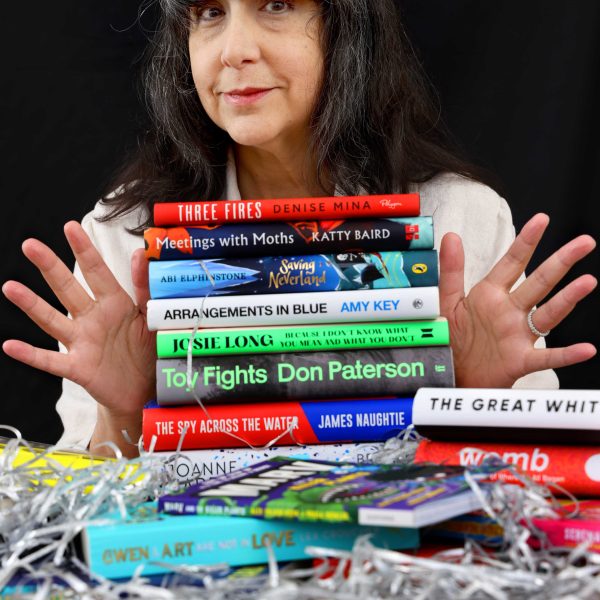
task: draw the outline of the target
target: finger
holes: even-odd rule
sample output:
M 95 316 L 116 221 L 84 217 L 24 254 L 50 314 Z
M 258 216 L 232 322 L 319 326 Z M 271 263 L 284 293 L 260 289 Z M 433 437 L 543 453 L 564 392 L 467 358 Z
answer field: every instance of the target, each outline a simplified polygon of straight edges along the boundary
M 507 290 L 510 290 L 519 277 L 523 273 L 531 258 L 549 223 L 549 217 L 542 213 L 538 213 L 526 223 L 505 254 L 496 264 L 488 274 L 486 280 Z
M 94 304 L 93 300 L 73 275 L 71 271 L 49 247 L 36 239 L 28 239 L 23 243 L 22 248 L 24 254 L 38 269 L 62 305 L 74 316 L 85 312 Z
M 60 352 L 38 348 L 24 342 L 17 340 L 7 340 L 2 344 L 3 351 L 12 358 L 33 367 L 57 376 L 63 378 L 67 378 L 71 379 L 71 362 L 68 355 Z
M 554 253 L 527 277 L 511 295 L 512 299 L 518 307 L 527 310 L 537 304 L 547 296 L 558 283 L 576 263 L 591 252 L 597 246 L 595 241 L 591 236 L 582 235 L 569 242 Z
M 592 292 L 597 287 L 597 282 L 596 278 L 590 275 L 584 275 L 570 283 L 534 312 L 535 316 L 531 316 L 537 329 L 543 331 L 548 331 L 553 329 L 558 325 L 570 314 L 577 304 L 580 301 Z
M 99 300 L 104 297 L 118 293 L 123 292 L 122 288 L 91 241 L 89 237 L 80 224 L 74 221 L 70 221 L 64 227 L 65 235 L 85 279 L 96 299 Z
M 585 343 L 579 343 L 567 347 L 557 348 L 535 349 L 528 356 L 526 363 L 527 372 L 533 372 L 548 369 L 555 369 L 564 367 L 586 361 L 596 355 L 596 349 L 593 344 Z
M 150 298 L 149 285 L 149 264 L 144 250 L 140 248 L 133 252 L 131 263 L 131 268 L 132 280 L 134 289 L 135 301 L 142 313 L 146 314 L 147 303 Z
M 451 315 L 459 302 L 464 298 L 464 268 L 465 262 L 464 251 L 460 237 L 454 233 L 448 233 L 443 237 L 440 248 L 440 277 L 439 281 L 440 309 L 442 315 L 447 316 Z
M 15 281 L 7 281 L 2 287 L 2 291 L 7 298 L 20 309 L 45 332 L 57 340 L 67 345 L 72 341 L 73 335 L 73 324 L 72 320 L 68 318 L 49 304 L 28 288 L 20 283 Z

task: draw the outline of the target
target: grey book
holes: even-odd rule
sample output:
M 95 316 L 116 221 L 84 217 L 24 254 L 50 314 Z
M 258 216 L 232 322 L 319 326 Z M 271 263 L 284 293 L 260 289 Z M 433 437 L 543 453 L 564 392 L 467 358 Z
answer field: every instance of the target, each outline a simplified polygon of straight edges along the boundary
M 158 359 L 157 364 L 157 402 L 162 405 L 197 403 L 192 388 L 202 402 L 208 404 L 218 403 L 348 398 L 411 396 L 421 387 L 454 387 L 454 377 L 451 348 L 447 346 L 418 347 L 291 353 L 199 357 L 192 359 L 191 377 L 188 383 L 186 359 Z

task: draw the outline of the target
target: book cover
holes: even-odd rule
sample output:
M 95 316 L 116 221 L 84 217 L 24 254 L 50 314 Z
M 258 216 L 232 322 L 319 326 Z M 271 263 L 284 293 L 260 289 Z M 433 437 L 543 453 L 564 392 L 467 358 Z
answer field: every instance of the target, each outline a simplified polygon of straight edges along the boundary
M 372 464 L 364 465 L 344 464 L 320 461 L 304 461 L 281 457 L 277 457 L 190 487 L 181 494 L 163 496 L 159 500 L 159 510 L 171 514 L 226 515 L 240 517 L 250 516 L 259 519 L 327 523 L 357 523 L 367 525 L 405 527 L 419 527 L 479 508 L 479 501 L 468 485 L 464 476 L 465 469 L 460 467 L 429 465 L 388 465 Z M 487 467 L 470 470 L 473 477 L 482 479 L 493 469 Z
M 323 460 L 335 462 L 369 463 L 372 455 L 380 451 L 383 447 L 383 442 L 377 443 L 336 443 L 303 445 L 273 446 L 266 448 L 229 448 L 202 450 L 184 450 L 178 453 L 170 451 L 157 452 L 153 453 L 166 464 L 167 468 L 179 482 L 187 485 L 201 481 L 207 481 L 217 476 L 230 473 L 236 470 L 279 456 L 289 457 L 301 460 Z
M 578 497 L 600 496 L 600 446 L 567 446 L 524 444 L 489 444 L 484 443 L 470 444 L 462 442 L 443 442 L 421 441 L 416 451 L 415 462 L 430 462 L 464 466 L 480 465 L 487 457 L 496 457 L 508 464 L 515 465 L 535 482 L 541 484 L 559 486 L 569 493 Z M 502 470 L 489 478 L 493 480 L 497 479 L 510 483 L 519 483 L 511 470 Z M 552 486 L 552 490 L 555 495 L 561 495 L 561 490 Z
M 210 565 L 225 563 L 233 567 L 268 562 L 267 544 L 271 546 L 278 562 L 309 558 L 305 551 L 306 546 L 313 545 L 350 551 L 358 535 L 373 534 L 373 543 L 380 547 L 394 549 L 412 548 L 418 546 L 418 531 L 407 529 L 386 529 L 365 527 L 349 524 L 343 527 L 337 525 L 264 521 L 248 518 L 194 516 L 180 517 L 156 513 L 156 504 L 143 504 L 126 521 L 118 514 L 108 515 L 96 525 L 88 525 L 82 533 L 82 544 L 85 561 L 93 572 L 110 579 L 129 577 L 143 565 L 143 576 L 169 572 L 169 565 Z
M 114 462 L 114 458 L 96 456 L 79 452 L 54 448 L 46 444 L 35 442 L 27 442 L 27 445 L 20 444 L 14 449 L 15 439 L 0 436 L 0 469 L 17 469 L 21 472 L 28 474 L 33 485 L 44 484 L 53 487 L 59 481 L 70 480 L 73 472 L 85 469 L 95 473 L 106 461 Z M 125 464 L 119 476 L 124 479 L 134 481 L 143 475 L 138 475 L 138 465 L 132 464 Z M 92 491 L 91 485 L 86 491 Z
M 438 265 L 437 250 L 422 251 L 358 253 L 272 257 L 228 258 L 163 261 L 154 261 L 149 263 L 149 287 L 151 298 L 181 298 L 228 295 L 314 292 L 438 286 Z
M 372 219 L 356 219 L 321 221 L 264 222 L 232 223 L 217 225 L 172 227 L 168 228 L 150 227 L 144 231 L 146 257 L 150 260 L 177 260 L 193 258 L 215 258 L 220 257 L 281 255 L 412 250 L 431 250 L 434 245 L 432 217 L 411 217 L 406 218 Z
M 25 468 L 50 473 L 57 468 L 63 468 L 77 470 L 97 466 L 105 462 L 115 460 L 110 458 L 95 456 L 88 454 L 66 450 L 54 449 L 49 445 L 35 442 L 28 442 L 28 445 L 18 445 L 16 452 L 12 446 L 16 439 L 0 437 L 0 456 L 4 454 L 7 444 L 10 444 L 10 452 L 12 459 L 10 465 L 4 464 L 4 457 L 2 457 L 4 466 L 12 468 Z
M 285 434 L 278 440 L 277 445 L 308 444 L 324 444 L 344 442 L 363 442 L 384 441 L 400 433 L 411 424 L 412 398 L 369 398 L 363 399 L 297 402 L 270 402 L 219 404 L 212 405 L 206 414 L 198 405 L 159 407 L 151 405 L 143 410 L 143 430 L 144 448 L 149 449 L 153 436 L 156 436 L 155 451 L 177 449 L 183 431 L 187 428 L 183 443 L 183 449 L 194 449 L 243 447 L 245 442 L 255 447 L 264 447 L 280 435 Z
M 425 321 L 352 323 L 258 327 L 199 329 L 195 332 L 191 330 L 168 330 L 158 331 L 156 336 L 157 354 L 158 358 L 169 358 L 186 357 L 191 344 L 191 356 L 208 356 L 234 354 L 292 352 L 300 352 L 324 350 L 333 348 L 337 350 L 368 348 L 449 345 L 449 330 L 447 321 L 441 318 L 437 320 Z
M 196 357 L 191 359 L 191 373 L 188 386 L 187 360 L 177 358 L 156 360 L 157 391 L 156 399 L 160 405 L 198 403 L 195 395 L 208 405 L 224 402 L 261 402 L 268 398 L 274 400 L 294 400 L 347 398 L 412 396 L 420 387 L 434 385 L 438 387 L 454 385 L 452 354 L 449 346 L 420 347 L 310 352 L 306 353 L 284 353 Z
M 565 445 L 592 445 L 600 443 L 600 390 L 538 390 L 516 389 L 431 389 L 427 388 L 417 391 L 413 408 L 413 422 L 418 432 L 425 437 L 438 441 L 485 442 Z
M 102 471 L 102 466 L 108 462 L 115 462 L 114 458 L 55 448 L 51 446 L 37 442 L 29 442 L 15 446 L 16 439 L 0 436 L 0 473 L 4 470 L 16 470 L 27 475 L 33 486 L 45 485 L 53 487 L 59 482 L 71 481 L 75 471 L 87 470 L 93 477 L 98 477 Z M 130 463 L 124 463 L 118 477 L 133 484 L 144 476 L 139 471 L 139 465 Z M 91 485 L 84 489 L 87 494 L 94 490 Z
M 149 300 L 147 304 L 147 322 L 150 330 L 253 326 L 350 322 L 436 319 L 439 315 L 439 287 L 420 287 L 414 288 L 358 290 L 313 293 L 309 292 L 282 294 L 273 294 L 167 299 Z
M 537 547 L 549 544 L 555 547 L 574 548 L 582 544 L 589 544 L 588 550 L 594 552 L 600 552 L 600 499 L 581 501 L 577 503 L 567 503 L 562 506 L 562 515 L 558 518 L 532 518 L 534 538 L 529 540 L 532 546 Z
M 158 227 L 168 225 L 204 225 L 240 222 L 263 221 L 335 220 L 351 218 L 380 218 L 418 216 L 420 212 L 420 199 L 418 194 L 392 194 L 384 195 L 323 197 L 313 198 L 287 198 L 229 201 L 225 200 L 190 202 L 156 203 L 154 207 L 154 225 Z

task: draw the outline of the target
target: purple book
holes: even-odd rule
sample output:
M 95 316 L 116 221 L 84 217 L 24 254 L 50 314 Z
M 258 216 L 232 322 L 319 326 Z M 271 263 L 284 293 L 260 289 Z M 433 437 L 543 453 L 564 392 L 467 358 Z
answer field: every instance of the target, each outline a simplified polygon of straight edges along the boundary
M 465 478 L 466 468 L 440 465 L 404 465 L 344 464 L 321 461 L 306 461 L 277 457 L 190 487 L 182 494 L 161 497 L 158 510 L 172 514 L 195 514 L 229 516 L 247 516 L 256 518 L 318 522 L 345 523 L 399 527 L 421 527 L 481 508 L 480 498 L 471 489 Z M 487 465 L 469 470 L 476 479 L 484 479 L 501 467 Z

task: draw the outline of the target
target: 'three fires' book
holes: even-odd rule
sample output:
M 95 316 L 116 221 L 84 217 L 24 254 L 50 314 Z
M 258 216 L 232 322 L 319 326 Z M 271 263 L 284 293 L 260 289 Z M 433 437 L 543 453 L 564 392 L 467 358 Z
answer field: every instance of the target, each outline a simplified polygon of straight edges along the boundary
M 189 514 L 247 516 L 259 518 L 317 522 L 350 523 L 399 527 L 420 527 L 480 508 L 478 496 L 471 490 L 464 476 L 466 468 L 434 465 L 363 465 L 317 461 L 304 461 L 281 457 L 277 457 L 188 488 L 183 494 L 162 497 L 159 501 L 159 510 L 173 514 Z M 470 471 L 475 478 L 482 479 L 498 468 L 484 466 Z

